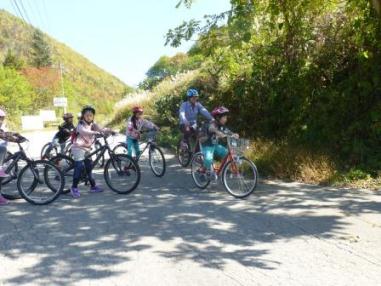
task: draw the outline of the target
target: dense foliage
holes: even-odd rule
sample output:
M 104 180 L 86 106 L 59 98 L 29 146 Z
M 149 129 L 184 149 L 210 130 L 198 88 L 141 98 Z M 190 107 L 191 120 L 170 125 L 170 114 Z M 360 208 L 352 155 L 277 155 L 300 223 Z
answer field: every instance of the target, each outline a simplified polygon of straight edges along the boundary
M 176 108 L 183 98 L 184 92 L 190 86 L 198 88 L 205 97 L 204 102 L 210 107 L 222 104 L 232 109 L 232 127 L 249 137 L 272 142 L 280 146 L 291 146 L 296 150 L 304 150 L 309 154 L 326 154 L 339 170 L 358 170 L 376 176 L 381 167 L 381 21 L 377 9 L 379 1 L 371 0 L 244 0 L 231 0 L 231 10 L 218 15 L 208 16 L 206 23 L 196 20 L 185 22 L 167 33 L 167 43 L 175 46 L 198 35 L 197 43 L 189 55 L 198 55 L 204 59 L 198 75 L 186 85 L 171 90 L 170 94 L 163 94 L 155 103 L 158 110 L 173 110 L 170 114 L 160 112 L 162 123 L 174 125 L 177 117 Z M 190 7 L 193 1 L 188 0 L 179 2 Z

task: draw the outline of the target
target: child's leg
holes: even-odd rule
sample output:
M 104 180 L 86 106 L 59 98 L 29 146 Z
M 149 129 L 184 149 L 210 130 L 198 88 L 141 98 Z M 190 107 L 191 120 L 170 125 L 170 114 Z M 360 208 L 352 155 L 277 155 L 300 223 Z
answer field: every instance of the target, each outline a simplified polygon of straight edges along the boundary
M 203 146 L 202 147 L 202 152 L 204 156 L 204 166 L 207 170 L 211 170 L 211 169 L 213 162 L 215 149 L 215 145 L 205 145 Z
M 140 149 L 138 140 L 134 140 L 134 147 L 136 156 L 137 158 L 140 154 Z
M 217 144 L 215 148 L 215 153 L 214 151 L 215 156 L 219 158 L 219 159 L 223 159 L 228 153 L 228 149 L 225 147 L 219 144 Z
M 7 149 L 8 148 L 4 145 L 0 145 L 0 166 L 2 166 L 6 155 Z
M 81 176 L 84 166 L 84 162 L 82 161 L 75 161 L 74 167 L 74 171 L 73 178 L 72 188 L 78 188 L 78 186 Z
M 94 188 L 96 184 L 95 181 L 92 176 L 92 161 L 89 159 L 85 159 L 84 162 L 85 167 L 87 174 L 87 176 L 89 180 L 91 187 Z
M 133 145 L 134 145 L 133 143 L 133 139 L 131 138 L 127 138 L 128 154 L 128 156 L 132 157 L 133 149 L 134 148 Z

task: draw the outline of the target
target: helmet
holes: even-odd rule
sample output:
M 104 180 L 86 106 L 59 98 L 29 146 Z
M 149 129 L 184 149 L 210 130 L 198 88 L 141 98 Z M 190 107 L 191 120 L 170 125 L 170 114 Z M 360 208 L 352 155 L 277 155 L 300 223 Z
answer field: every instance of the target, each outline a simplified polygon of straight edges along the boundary
M 187 92 L 187 97 L 189 98 L 194 97 L 198 97 L 199 95 L 198 91 L 195 89 L 189 89 Z
M 213 109 L 212 113 L 211 113 L 213 117 L 220 116 L 224 115 L 225 114 L 229 113 L 229 109 L 225 108 L 227 107 L 221 106 L 219 107 L 217 107 Z
M 143 108 L 139 106 L 136 106 L 132 108 L 132 112 L 135 114 L 136 113 L 143 113 Z
M 96 111 L 95 113 L 95 108 L 89 105 L 88 105 L 84 107 L 83 108 L 81 112 L 82 116 L 86 113 L 85 112 L 89 111 L 93 113 L 95 116 Z
M 63 119 L 66 120 L 72 118 L 73 118 L 73 117 L 72 113 L 66 113 L 63 115 Z
M 82 113 L 80 112 L 78 113 L 77 114 L 77 118 L 80 119 L 82 118 Z
M 5 117 L 6 116 L 6 112 L 2 109 L 0 109 L 0 117 Z

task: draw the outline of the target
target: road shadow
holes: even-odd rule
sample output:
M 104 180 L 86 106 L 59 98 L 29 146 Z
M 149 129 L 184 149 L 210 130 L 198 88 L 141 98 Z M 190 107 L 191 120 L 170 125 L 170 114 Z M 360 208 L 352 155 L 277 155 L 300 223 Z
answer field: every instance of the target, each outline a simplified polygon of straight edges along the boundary
M 0 209 L 1 218 L 0 229 L 0 254 L 11 259 L 18 259 L 31 256 L 37 257 L 37 262 L 30 267 L 20 269 L 21 273 L 1 282 L 11 285 L 29 284 L 65 285 L 84 280 L 91 280 L 116 277 L 122 272 L 113 266 L 136 259 L 136 253 L 147 250 L 152 251 L 164 259 L 169 259 L 176 262 L 191 261 L 198 264 L 202 267 L 222 270 L 229 260 L 249 268 L 276 269 L 279 265 L 280 261 L 270 261 L 265 258 L 270 251 L 263 245 L 281 240 L 287 240 L 308 235 L 330 237 L 340 232 L 346 226 L 340 215 L 318 214 L 313 210 L 328 207 L 334 207 L 353 213 L 381 211 L 380 202 L 371 202 L 362 199 L 361 194 L 346 193 L 305 185 L 291 187 L 287 184 L 263 183 L 258 186 L 258 190 L 246 200 L 237 200 L 227 194 L 221 185 L 213 186 L 205 191 L 195 189 L 188 170 L 179 168 L 173 159 L 168 162 L 168 170 L 165 178 L 157 178 L 144 166 L 142 182 L 136 191 L 127 196 L 117 195 L 109 191 L 102 194 L 87 194 L 86 187 L 80 186 L 84 196 L 75 201 L 67 195 L 62 195 L 53 205 L 37 207 L 21 201 Z M 152 239 L 172 246 L 167 248 L 156 246 Z M 96 172 L 96 180 L 105 186 L 100 172 Z

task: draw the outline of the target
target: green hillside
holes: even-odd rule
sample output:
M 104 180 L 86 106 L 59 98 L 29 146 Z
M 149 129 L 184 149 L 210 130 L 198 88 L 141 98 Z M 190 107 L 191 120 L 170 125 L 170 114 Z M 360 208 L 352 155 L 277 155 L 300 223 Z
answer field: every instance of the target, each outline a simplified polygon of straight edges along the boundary
M 91 104 L 97 107 L 101 119 L 111 112 L 115 102 L 121 99 L 125 93 L 132 89 L 118 79 L 103 70 L 75 51 L 45 34 L 42 34 L 44 40 L 47 44 L 50 51 L 51 65 L 37 69 L 33 62 L 33 39 L 36 29 L 4 10 L 0 10 L 0 105 L 5 106 L 18 123 L 20 114 L 31 114 L 41 108 L 51 108 L 53 103 L 53 97 L 62 95 L 61 80 L 59 67 L 61 63 L 64 67 L 63 75 L 65 94 L 69 101 L 69 111 L 77 112 L 83 104 Z M 9 53 L 13 56 L 20 65 L 16 70 L 11 71 L 9 67 L 2 67 L 1 63 L 3 63 Z

